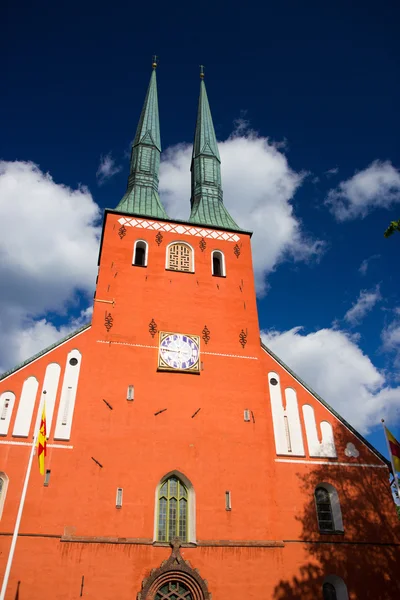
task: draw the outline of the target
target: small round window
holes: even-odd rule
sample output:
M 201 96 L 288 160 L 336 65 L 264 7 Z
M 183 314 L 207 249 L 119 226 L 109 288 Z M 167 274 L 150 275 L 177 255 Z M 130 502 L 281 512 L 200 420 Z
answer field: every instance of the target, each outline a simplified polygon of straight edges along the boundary
M 74 357 L 69 360 L 69 364 L 72 366 L 76 366 L 78 363 L 78 362 L 77 358 Z
M 270 380 L 270 384 L 275 386 L 276 385 L 278 384 L 278 380 L 275 378 L 271 378 Z

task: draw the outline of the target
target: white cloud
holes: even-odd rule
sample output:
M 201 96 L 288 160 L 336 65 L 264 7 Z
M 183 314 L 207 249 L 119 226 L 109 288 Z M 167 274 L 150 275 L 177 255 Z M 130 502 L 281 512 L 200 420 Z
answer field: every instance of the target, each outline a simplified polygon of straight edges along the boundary
M 286 157 L 275 144 L 251 131 L 246 130 L 247 124 L 241 121 L 238 128 L 228 140 L 219 143 L 222 165 L 222 182 L 224 193 L 224 203 L 232 216 L 240 227 L 255 232 L 252 239 L 253 259 L 258 294 L 266 290 L 266 275 L 275 269 L 278 263 L 286 259 L 297 261 L 308 261 L 319 257 L 325 245 L 321 241 L 312 239 L 305 234 L 301 223 L 294 213 L 291 200 L 304 179 L 305 174 L 293 171 L 289 166 Z M 170 148 L 164 153 L 160 171 L 160 192 L 168 213 L 173 218 L 187 219 L 189 210 L 190 186 L 189 172 L 191 159 L 192 145 L 180 144 Z
M 367 434 L 383 417 L 395 422 L 400 419 L 400 388 L 391 388 L 384 376 L 358 346 L 355 338 L 344 331 L 329 329 L 322 329 L 313 333 L 305 334 L 302 327 L 297 327 L 285 332 L 262 332 L 262 340 L 275 353 L 341 415 L 352 425 L 362 433 Z
M 382 298 L 379 287 L 379 284 L 372 290 L 361 290 L 358 299 L 346 313 L 344 317 L 345 320 L 352 325 L 357 325 L 373 308 Z
M 393 312 L 395 313 L 395 317 L 383 330 L 381 334 L 382 345 L 382 349 L 384 352 L 393 353 L 394 357 L 394 366 L 396 370 L 396 375 L 399 371 L 400 363 L 400 308 L 396 308 Z M 400 377 L 397 375 L 396 379 L 400 379 Z
M 400 172 L 392 165 L 390 161 L 380 161 L 376 160 L 365 169 L 356 173 L 353 177 L 340 183 L 337 188 L 329 191 L 326 202 L 338 221 L 343 221 L 353 219 L 360 217 L 363 218 L 372 210 L 379 207 L 388 209 L 393 205 L 400 202 Z
M 111 153 L 106 154 L 105 156 L 101 155 L 100 162 L 96 175 L 99 185 L 101 185 L 118 173 L 122 170 L 122 166 L 118 166 L 113 158 Z
M 68 308 L 76 304 L 76 293 L 81 292 L 89 297 L 94 288 L 100 230 L 99 225 L 100 211 L 86 188 L 73 189 L 54 182 L 49 174 L 43 173 L 38 166 L 30 162 L 10 162 L 0 161 L 0 278 L 2 291 L 0 299 L 0 326 L 2 333 L 2 343 L 0 347 L 0 372 L 13 366 L 69 332 L 68 328 L 58 329 L 43 317 L 49 312 L 65 315 Z
M 337 167 L 335 167 L 330 169 L 326 171 L 325 170 L 325 175 L 328 177 L 335 175 L 339 172 L 339 168 Z
M 363 260 L 358 270 L 361 275 L 365 276 L 369 267 L 369 265 L 372 260 L 380 258 L 380 255 L 378 254 L 374 255 L 372 255 L 372 256 Z

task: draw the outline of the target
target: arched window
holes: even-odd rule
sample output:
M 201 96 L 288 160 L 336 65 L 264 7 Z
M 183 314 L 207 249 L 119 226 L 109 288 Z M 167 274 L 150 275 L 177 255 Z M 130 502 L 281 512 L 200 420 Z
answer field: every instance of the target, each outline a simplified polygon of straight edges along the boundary
M 193 272 L 194 270 L 193 250 L 188 244 L 180 242 L 170 244 L 167 248 L 167 269 L 176 270 L 176 271 Z
M 136 266 L 147 267 L 148 249 L 148 243 L 143 240 L 137 240 L 134 246 L 133 261 L 133 265 Z
M 158 492 L 158 515 L 157 540 L 161 542 L 169 542 L 177 537 L 181 540 L 186 542 L 188 538 L 188 490 L 179 478 L 173 475 L 162 482 Z
M 335 575 L 330 575 L 324 579 L 322 588 L 323 596 L 323 600 L 349 600 L 348 594 L 347 587 L 343 580 L 339 577 Z
M 212 274 L 213 276 L 224 277 L 226 276 L 225 267 L 225 261 L 223 253 L 219 251 L 213 251 L 211 257 L 212 255 Z
M 8 477 L 4 472 L 0 472 L 0 519 L 2 514 L 8 485 Z
M 172 599 L 177 600 L 194 600 L 194 597 L 188 587 L 181 581 L 177 580 L 173 580 L 163 585 L 158 590 L 155 596 L 155 600 L 168 600 Z
M 323 600 L 337 600 L 337 596 L 335 586 L 329 582 L 325 582 L 323 585 Z
M 314 493 L 319 530 L 323 533 L 328 533 L 332 532 L 341 533 L 343 532 L 343 523 L 338 494 L 336 489 L 330 483 L 324 483 L 317 486 Z

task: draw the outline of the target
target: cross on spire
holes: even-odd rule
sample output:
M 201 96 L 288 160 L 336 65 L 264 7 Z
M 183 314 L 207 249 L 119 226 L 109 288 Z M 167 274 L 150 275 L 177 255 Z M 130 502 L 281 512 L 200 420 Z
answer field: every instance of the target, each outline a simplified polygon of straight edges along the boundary
M 158 65 L 158 57 L 157 55 L 153 55 L 152 61 L 152 65 L 153 69 L 156 69 Z
M 204 79 L 204 65 L 200 64 L 202 65 L 199 65 L 200 69 L 200 78 L 203 79 Z

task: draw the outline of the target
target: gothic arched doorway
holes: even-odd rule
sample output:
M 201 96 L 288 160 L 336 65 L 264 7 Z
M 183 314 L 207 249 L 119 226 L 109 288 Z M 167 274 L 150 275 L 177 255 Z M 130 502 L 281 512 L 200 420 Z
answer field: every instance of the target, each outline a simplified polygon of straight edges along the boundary
M 172 543 L 172 552 L 170 557 L 157 569 L 152 570 L 150 577 L 142 582 L 142 589 L 137 596 L 137 600 L 210 600 L 211 596 L 208 591 L 206 581 L 202 579 L 198 572 L 190 566 L 188 562 L 184 560 L 180 554 L 180 547 L 181 543 L 178 539 L 174 539 Z

